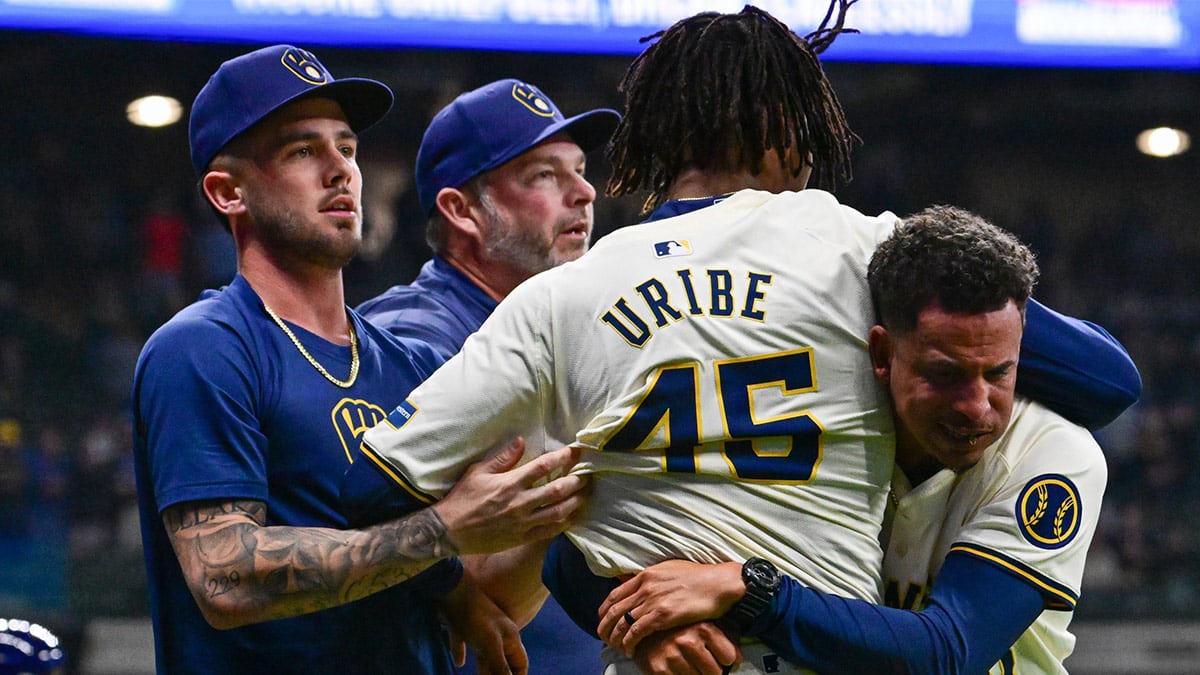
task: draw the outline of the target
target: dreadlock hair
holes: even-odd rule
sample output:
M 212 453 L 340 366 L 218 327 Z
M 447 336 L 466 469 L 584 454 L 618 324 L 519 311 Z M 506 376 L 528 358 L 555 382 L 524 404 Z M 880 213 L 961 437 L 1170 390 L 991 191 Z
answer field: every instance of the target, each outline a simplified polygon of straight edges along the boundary
M 632 62 L 618 89 L 625 95 L 625 112 L 607 152 L 614 168 L 606 193 L 615 197 L 647 188 L 651 193 L 644 206 L 648 211 L 665 201 L 668 188 L 684 170 L 761 172 L 766 151 L 776 149 L 786 170 L 785 154 L 789 149 L 810 160 L 816 185 L 831 190 L 851 180 L 850 152 L 859 139 L 847 125 L 842 108 L 817 58 L 841 33 L 858 31 L 842 28 L 846 11 L 856 0 L 833 0 L 819 28 L 802 39 L 767 12 L 747 4 L 739 14 L 700 13 L 641 40 L 656 41 Z M 836 8 L 836 23 L 828 26 Z M 792 168 L 795 177 L 804 167 Z

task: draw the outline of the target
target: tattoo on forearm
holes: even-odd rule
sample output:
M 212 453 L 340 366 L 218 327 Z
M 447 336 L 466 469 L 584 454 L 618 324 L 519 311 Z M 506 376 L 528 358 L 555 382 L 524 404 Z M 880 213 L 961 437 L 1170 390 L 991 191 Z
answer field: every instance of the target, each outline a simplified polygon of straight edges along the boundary
M 216 597 L 224 594 L 236 589 L 240 582 L 240 576 L 237 570 L 232 570 L 229 574 L 221 577 L 213 578 L 206 579 L 207 590 L 208 597 Z
M 363 551 L 363 566 L 367 573 L 346 587 L 347 594 L 356 597 L 363 597 L 399 582 L 384 563 L 389 560 L 407 560 L 418 561 L 433 560 L 457 555 L 457 550 L 449 540 L 446 526 L 432 508 L 426 508 L 403 518 L 385 523 L 367 530 L 367 541 Z M 404 577 L 412 577 L 415 573 Z
M 189 503 L 167 508 L 162 520 L 188 579 L 203 579 L 203 595 L 209 600 L 233 601 L 238 611 L 262 620 L 285 617 L 315 611 L 365 597 L 415 576 L 435 561 L 458 553 L 447 536 L 447 528 L 431 507 L 370 528 L 350 531 L 301 527 L 266 527 L 266 505 L 255 500 Z

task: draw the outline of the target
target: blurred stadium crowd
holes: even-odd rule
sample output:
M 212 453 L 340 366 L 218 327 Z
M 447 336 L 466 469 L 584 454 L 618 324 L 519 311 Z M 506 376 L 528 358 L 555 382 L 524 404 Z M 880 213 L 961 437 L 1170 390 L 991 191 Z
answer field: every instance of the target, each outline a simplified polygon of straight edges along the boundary
M 106 95 L 91 79 L 60 73 L 59 62 L 88 62 L 91 76 L 133 62 L 180 68 L 176 95 L 187 104 L 214 63 L 245 49 L 239 46 L 173 45 L 8 35 L 4 55 L 21 50 L 24 67 L 0 73 L 4 91 L 25 93 L 0 102 L 8 131 L 0 145 L 0 348 L 0 608 L 61 626 L 99 615 L 140 616 L 147 612 L 134 491 L 128 410 L 134 362 L 147 335 L 204 288 L 220 286 L 236 272 L 229 237 L 195 196 L 183 129 L 143 130 L 125 126 L 118 98 L 133 86 Z M 1191 519 L 1200 509 L 1200 275 L 1194 270 L 1200 251 L 1194 156 L 1161 163 L 1136 156 L 1131 144 L 1141 106 L 1182 114 L 1200 86 L 1185 74 L 988 70 L 833 63 L 828 67 L 863 146 L 856 156 L 856 179 L 840 196 L 867 213 L 887 209 L 903 214 L 933 203 L 954 203 L 976 211 L 1019 234 L 1039 255 L 1044 274 L 1036 295 L 1052 307 L 1103 324 L 1131 350 L 1145 381 L 1143 400 L 1097 436 L 1109 457 L 1110 481 L 1076 619 L 1200 617 L 1200 534 Z M 368 199 L 368 251 L 347 270 L 348 301 L 354 305 L 390 285 L 409 281 L 428 254 L 407 171 L 428 114 L 459 91 L 503 75 L 528 78 L 553 96 L 567 114 L 596 105 L 619 107 L 615 86 L 626 59 L 564 56 L 550 70 L 544 56 L 320 51 L 331 70 L 376 76 L 396 88 L 399 107 L 365 139 Z M 602 199 L 597 208 L 597 236 L 637 220 L 639 203 Z M 593 157 L 589 177 L 599 185 L 605 179 L 603 157 Z

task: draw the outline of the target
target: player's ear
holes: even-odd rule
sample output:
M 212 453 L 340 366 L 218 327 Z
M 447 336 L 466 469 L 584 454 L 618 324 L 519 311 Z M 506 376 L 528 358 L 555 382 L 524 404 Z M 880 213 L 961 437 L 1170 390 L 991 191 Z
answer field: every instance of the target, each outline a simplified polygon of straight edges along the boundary
M 213 170 L 206 173 L 201 182 L 202 188 L 206 197 L 215 209 L 226 216 L 244 211 L 246 207 L 243 192 L 234 176 L 226 171 Z
M 476 200 L 468 193 L 457 188 L 447 187 L 441 189 L 436 196 L 435 205 L 449 226 L 470 238 L 480 239 L 481 235 L 477 220 Z
M 868 337 L 868 347 L 874 373 L 878 381 L 884 384 L 888 383 L 890 377 L 891 363 L 894 347 L 891 335 L 883 325 L 875 325 L 870 330 Z

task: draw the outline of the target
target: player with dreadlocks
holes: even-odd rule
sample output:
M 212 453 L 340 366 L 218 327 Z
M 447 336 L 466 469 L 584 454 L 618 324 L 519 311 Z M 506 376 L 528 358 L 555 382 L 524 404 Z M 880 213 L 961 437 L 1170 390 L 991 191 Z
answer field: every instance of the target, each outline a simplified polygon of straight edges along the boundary
M 880 602 L 882 551 L 878 540 L 894 461 L 894 435 L 887 395 L 873 380 L 866 338 L 874 320 L 866 268 L 873 251 L 900 223 L 891 212 L 870 217 L 838 202 L 829 192 L 805 188 L 811 175 L 831 184 L 848 179 L 853 136 L 815 55 L 839 35 L 850 0 L 838 0 L 819 31 L 801 40 L 764 12 L 750 7 L 737 14 L 701 14 L 669 28 L 633 65 L 624 83 L 626 114 L 613 142 L 614 195 L 649 187 L 653 211 L 644 223 L 616 230 L 577 260 L 536 275 L 512 291 L 461 351 L 414 391 L 384 422 L 367 431 L 351 472 L 375 471 L 394 494 L 436 501 L 483 448 L 522 435 L 531 454 L 567 441 L 584 450 L 576 472 L 593 474 L 590 503 L 546 565 L 547 584 L 565 609 L 595 601 L 573 619 L 595 632 L 596 610 L 606 593 L 554 580 L 555 567 L 581 558 L 593 573 L 615 580 L 672 558 L 705 563 L 744 562 L 747 575 L 774 569 L 810 588 L 848 598 Z M 732 644 L 712 622 L 675 630 L 695 630 L 720 666 L 744 658 L 737 672 L 800 672 L 759 643 Z M 735 635 L 761 613 L 773 589 L 753 581 L 726 617 Z M 1055 372 L 1085 372 L 1097 361 L 1128 358 L 1108 343 Z M 362 476 L 343 495 L 349 509 L 381 499 Z M 609 673 L 636 673 L 637 663 L 612 648 L 603 652 Z M 622 618 L 633 624 L 640 618 L 636 607 Z
M 648 189 L 647 211 L 681 191 L 679 183 L 698 173 L 747 179 L 762 175 L 765 162 L 774 160 L 788 177 L 800 183 L 810 170 L 816 187 L 833 190 L 851 179 L 850 153 L 859 139 L 850 129 L 836 95 L 817 58 L 842 32 L 858 32 L 843 27 L 846 10 L 858 0 L 837 0 L 819 29 L 802 39 L 771 15 L 749 4 L 739 14 L 700 13 L 642 40 L 659 40 L 632 62 L 619 88 L 625 96 L 626 116 L 616 131 L 609 155 L 614 167 L 607 194 L 619 196 Z M 836 7 L 836 23 L 828 28 L 830 16 Z

